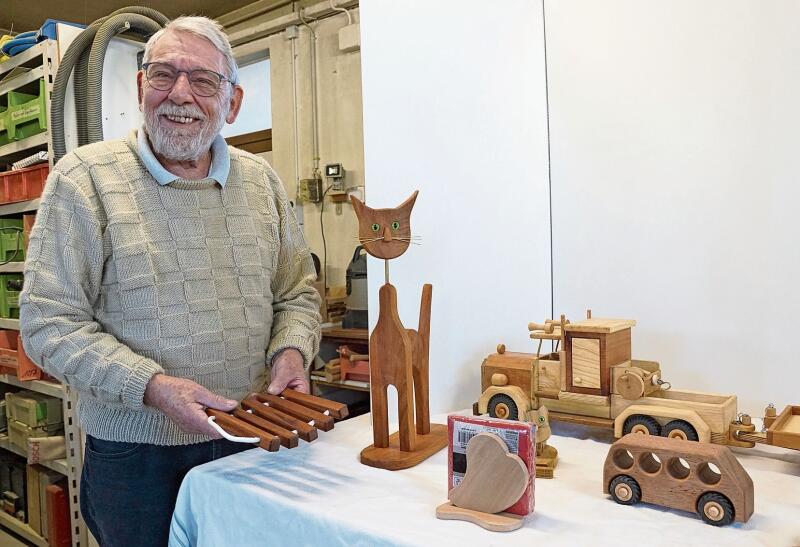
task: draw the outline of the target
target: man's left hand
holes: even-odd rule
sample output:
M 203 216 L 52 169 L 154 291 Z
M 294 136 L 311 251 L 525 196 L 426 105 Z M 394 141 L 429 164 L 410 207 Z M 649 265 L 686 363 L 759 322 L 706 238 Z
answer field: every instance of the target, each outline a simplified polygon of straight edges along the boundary
M 301 353 L 297 349 L 291 348 L 287 348 L 278 353 L 273 360 L 271 382 L 268 388 L 268 393 L 275 395 L 280 394 L 284 389 L 289 388 L 294 389 L 303 393 L 309 393 L 310 389 L 304 366 L 304 359 Z

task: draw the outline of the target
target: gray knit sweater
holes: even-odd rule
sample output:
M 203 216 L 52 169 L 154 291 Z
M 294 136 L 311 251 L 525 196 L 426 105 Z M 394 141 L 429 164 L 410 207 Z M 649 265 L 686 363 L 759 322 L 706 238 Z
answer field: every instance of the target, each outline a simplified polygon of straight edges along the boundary
M 46 371 L 80 392 L 80 421 L 87 434 L 106 440 L 172 445 L 199 443 L 208 437 L 183 432 L 159 410 L 142 404 L 146 385 L 156 372 L 190 379 L 223 396 L 238 400 L 264 386 L 266 365 L 278 351 L 291 346 L 301 350 L 307 366 L 319 348 L 319 296 L 313 288 L 314 266 L 279 179 L 265 160 L 230 147 L 230 173 L 224 189 L 212 179 L 176 181 L 161 187 L 139 160 L 135 131 L 129 139 L 87 145 L 62 158 L 49 176 L 29 244 L 21 303 L 21 327 L 26 353 Z

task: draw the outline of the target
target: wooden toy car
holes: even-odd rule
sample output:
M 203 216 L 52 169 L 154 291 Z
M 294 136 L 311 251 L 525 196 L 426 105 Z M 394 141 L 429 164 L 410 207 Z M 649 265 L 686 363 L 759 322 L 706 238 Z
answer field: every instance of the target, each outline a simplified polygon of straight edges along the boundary
M 753 513 L 754 496 L 753 481 L 727 447 L 632 433 L 617 441 L 610 447 L 603 470 L 603 487 L 618 504 L 632 505 L 641 501 L 680 510 L 695 512 L 707 523 L 717 526 L 727 525 L 734 521 L 746 522 Z

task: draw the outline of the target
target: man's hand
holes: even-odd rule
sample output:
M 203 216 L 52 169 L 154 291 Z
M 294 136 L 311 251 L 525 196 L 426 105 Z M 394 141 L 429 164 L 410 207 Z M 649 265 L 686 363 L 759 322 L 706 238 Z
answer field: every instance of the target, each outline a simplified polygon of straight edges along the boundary
M 204 387 L 190 380 L 168 376 L 164 374 L 156 374 L 147 385 L 144 397 L 144 404 L 160 409 L 186 433 L 204 434 L 212 438 L 220 438 L 219 433 L 210 426 L 207 421 L 208 417 L 204 411 L 205 407 L 211 408 L 223 411 L 231 411 L 237 406 L 237 402 L 213 393 Z
M 304 393 L 309 393 L 310 389 L 304 366 L 304 359 L 301 353 L 297 349 L 291 348 L 287 348 L 278 353 L 273 360 L 271 382 L 268 388 L 268 393 L 275 395 L 280 394 L 286 387 L 291 388 Z

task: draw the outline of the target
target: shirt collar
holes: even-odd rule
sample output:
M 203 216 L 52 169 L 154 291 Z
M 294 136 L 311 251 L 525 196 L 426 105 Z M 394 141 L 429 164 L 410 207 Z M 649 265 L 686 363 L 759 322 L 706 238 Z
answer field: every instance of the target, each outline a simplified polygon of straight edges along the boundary
M 161 186 L 167 185 L 181 177 L 168 171 L 156 158 L 150 146 L 150 144 L 143 125 L 138 131 L 137 139 L 139 156 L 148 171 Z M 227 144 L 221 135 L 217 134 L 211 146 L 211 164 L 208 177 L 216 181 L 224 188 L 230 171 L 230 158 Z

